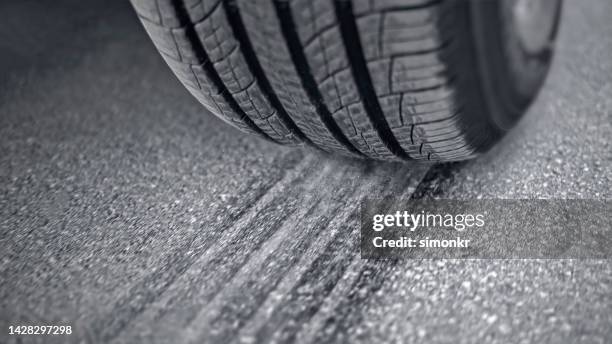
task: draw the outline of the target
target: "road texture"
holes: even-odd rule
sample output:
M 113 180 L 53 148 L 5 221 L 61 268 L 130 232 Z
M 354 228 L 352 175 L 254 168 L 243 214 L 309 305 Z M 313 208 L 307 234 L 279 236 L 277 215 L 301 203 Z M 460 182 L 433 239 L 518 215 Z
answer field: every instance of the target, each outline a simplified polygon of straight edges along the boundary
M 368 163 L 325 156 L 316 152 L 282 147 L 239 133 L 205 111 L 177 82 L 153 47 L 126 2 L 58 1 L 51 7 L 35 0 L 2 3 L 0 103 L 0 342 L 18 342 L 7 334 L 7 325 L 38 324 L 70 324 L 75 332 L 69 337 L 22 337 L 25 342 L 238 342 L 301 341 L 471 343 L 480 342 L 515 343 L 608 343 L 612 341 L 612 265 L 606 260 L 425 260 L 369 261 L 358 258 L 358 201 L 366 196 L 434 197 L 460 199 L 489 198 L 608 198 L 612 197 L 612 1 L 566 1 L 555 61 L 544 89 L 526 116 L 502 142 L 476 161 L 439 167 Z

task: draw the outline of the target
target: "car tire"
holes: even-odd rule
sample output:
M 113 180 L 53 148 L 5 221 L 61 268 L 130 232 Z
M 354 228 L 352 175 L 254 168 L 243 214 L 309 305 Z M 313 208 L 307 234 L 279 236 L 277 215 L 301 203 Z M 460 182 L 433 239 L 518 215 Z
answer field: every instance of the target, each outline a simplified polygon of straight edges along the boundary
M 134 8 L 161 55 L 182 83 L 210 112 L 243 131 L 256 134 L 280 144 L 312 146 L 324 151 L 371 159 L 409 161 L 453 161 L 469 159 L 487 150 L 514 125 L 532 101 L 543 83 L 550 64 L 561 10 L 561 0 L 448 1 L 434 0 L 353 0 L 273 0 L 218 1 L 196 0 L 132 0 Z

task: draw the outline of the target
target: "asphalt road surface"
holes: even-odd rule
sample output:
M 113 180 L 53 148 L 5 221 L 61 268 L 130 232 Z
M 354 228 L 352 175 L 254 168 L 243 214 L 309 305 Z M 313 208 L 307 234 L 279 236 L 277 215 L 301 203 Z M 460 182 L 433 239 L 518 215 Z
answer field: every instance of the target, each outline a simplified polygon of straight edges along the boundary
M 609 260 L 423 260 L 369 261 L 360 259 L 358 247 L 359 200 L 365 196 L 435 197 L 459 199 L 490 198 L 612 198 L 612 1 L 565 1 L 556 58 L 544 90 L 523 120 L 500 144 L 474 162 L 436 167 L 370 163 L 341 159 L 305 150 L 281 147 L 238 132 L 205 111 L 180 85 L 158 55 L 126 2 L 54 0 L 53 7 L 41 1 L 19 0 L 0 4 L 0 153 L 0 342 L 111 342 L 115 343 L 201 341 L 214 343 L 275 341 L 326 342 L 331 340 L 356 342 L 507 343 L 608 343 L 612 341 L 612 267 Z M 67 337 L 9 337 L 8 325 L 71 324 L 74 333 Z

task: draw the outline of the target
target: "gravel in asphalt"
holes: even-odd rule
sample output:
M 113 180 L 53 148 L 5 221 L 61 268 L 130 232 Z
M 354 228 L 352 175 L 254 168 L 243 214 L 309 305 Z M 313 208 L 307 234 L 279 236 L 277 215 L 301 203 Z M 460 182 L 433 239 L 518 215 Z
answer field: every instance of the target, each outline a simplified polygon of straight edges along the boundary
M 33 24 L 25 28 L 17 18 L 0 23 L 3 50 L 0 104 L 0 306 L 1 342 L 17 342 L 6 334 L 8 324 L 72 324 L 74 336 L 27 338 L 36 341 L 73 341 L 129 343 L 191 341 L 220 342 L 301 341 L 472 343 L 477 342 L 610 342 L 612 338 L 612 270 L 608 260 L 423 260 L 371 261 L 359 259 L 358 240 L 359 200 L 366 196 L 433 197 L 460 199 L 501 198 L 579 198 L 610 199 L 612 192 L 612 58 L 612 4 L 608 1 L 566 1 L 555 60 L 544 89 L 524 119 L 495 148 L 475 161 L 445 166 L 424 180 L 429 166 L 371 163 L 342 159 L 302 149 L 284 148 L 238 132 L 207 112 L 182 88 L 158 55 L 128 5 L 122 2 L 87 4 L 62 0 L 51 10 L 41 2 L 23 1 L 0 5 L 1 12 L 17 15 L 27 9 Z M 72 14 L 64 20 L 52 20 L 65 12 Z

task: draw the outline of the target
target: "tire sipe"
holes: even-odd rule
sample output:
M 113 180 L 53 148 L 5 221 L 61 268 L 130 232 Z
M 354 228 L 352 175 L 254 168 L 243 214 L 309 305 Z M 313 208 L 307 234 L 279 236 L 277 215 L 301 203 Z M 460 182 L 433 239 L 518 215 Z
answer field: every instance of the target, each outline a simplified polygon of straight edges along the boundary
M 539 90 L 548 71 L 561 8 L 561 0 L 446 0 L 239 0 L 131 0 L 146 30 L 164 59 L 185 87 L 211 112 L 242 131 L 253 133 L 280 144 L 313 146 L 324 151 L 371 159 L 410 161 L 453 161 L 469 159 L 490 148 L 520 118 Z

